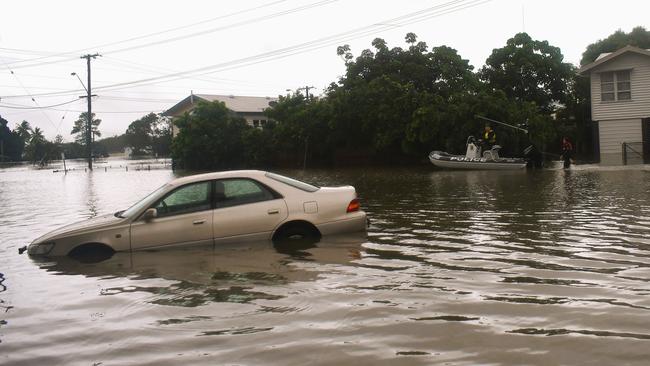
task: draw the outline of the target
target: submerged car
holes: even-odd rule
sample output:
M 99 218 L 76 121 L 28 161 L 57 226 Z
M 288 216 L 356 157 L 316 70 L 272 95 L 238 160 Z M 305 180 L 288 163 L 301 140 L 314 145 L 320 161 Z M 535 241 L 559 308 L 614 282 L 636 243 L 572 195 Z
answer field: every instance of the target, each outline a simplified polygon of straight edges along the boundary
M 319 187 L 271 172 L 249 170 L 210 173 L 178 178 L 162 186 L 128 209 L 65 226 L 44 235 L 33 241 L 27 248 L 29 255 L 64 256 L 90 251 L 130 251 L 156 249 L 166 247 L 211 244 L 217 245 L 222 242 L 316 238 L 324 235 L 365 230 L 367 219 L 360 207 L 355 188 L 351 186 L 333 187 Z

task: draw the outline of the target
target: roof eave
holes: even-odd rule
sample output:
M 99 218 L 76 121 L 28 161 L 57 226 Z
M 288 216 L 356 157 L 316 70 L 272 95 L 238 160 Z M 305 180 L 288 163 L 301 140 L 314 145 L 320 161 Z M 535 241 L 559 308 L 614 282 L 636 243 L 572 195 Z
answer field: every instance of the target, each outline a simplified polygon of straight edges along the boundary
M 173 116 L 178 112 L 176 111 L 182 110 L 189 104 L 191 105 L 194 99 L 199 99 L 203 100 L 204 99 L 194 94 L 192 94 L 182 100 L 170 108 L 163 112 L 162 116 Z
M 578 72 L 579 75 L 583 75 L 587 72 L 596 67 L 607 62 L 616 57 L 624 53 L 628 52 L 632 52 L 650 57 L 650 51 L 645 50 L 632 46 L 628 45 L 602 58 L 584 66 L 579 69 Z

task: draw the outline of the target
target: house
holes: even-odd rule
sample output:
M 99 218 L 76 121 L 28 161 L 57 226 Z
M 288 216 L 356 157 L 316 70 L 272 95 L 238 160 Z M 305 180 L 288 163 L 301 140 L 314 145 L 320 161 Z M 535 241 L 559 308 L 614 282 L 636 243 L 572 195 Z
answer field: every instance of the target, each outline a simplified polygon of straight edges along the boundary
M 192 94 L 164 112 L 163 115 L 171 117 L 172 120 L 179 117 L 192 110 L 199 101 L 211 102 L 218 101 L 225 103 L 225 106 L 239 116 L 244 118 L 250 126 L 261 127 L 266 124 L 268 119 L 262 112 L 269 107 L 271 102 L 276 101 L 278 98 L 245 96 L 223 95 Z M 172 123 L 172 136 L 178 135 L 178 127 Z
M 632 46 L 626 46 L 614 52 L 601 54 L 595 61 L 580 68 L 579 74 L 590 77 L 591 103 L 592 119 L 597 125 L 598 148 L 601 164 L 612 165 L 650 163 L 650 51 Z

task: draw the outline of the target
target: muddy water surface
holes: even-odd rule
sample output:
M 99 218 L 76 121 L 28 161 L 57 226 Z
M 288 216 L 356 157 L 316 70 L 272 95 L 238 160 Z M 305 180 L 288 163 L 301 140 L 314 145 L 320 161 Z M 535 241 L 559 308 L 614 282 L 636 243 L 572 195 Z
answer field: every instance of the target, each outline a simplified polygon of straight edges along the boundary
M 429 168 L 283 172 L 317 184 L 354 184 L 372 221 L 367 236 L 326 237 L 319 243 L 296 248 L 278 247 L 264 241 L 224 247 L 137 253 L 119 253 L 105 262 L 89 264 L 67 259 L 34 259 L 17 253 L 18 248 L 44 233 L 66 223 L 122 209 L 175 176 L 170 170 L 98 169 L 89 174 L 80 170 L 64 174 L 18 167 L 0 169 L 0 365 L 206 365 L 225 364 L 258 365 L 347 364 L 549 365 L 554 364 L 647 365 L 650 359 L 650 175 L 644 168 L 621 170 L 584 169 L 529 172 L 448 172 Z

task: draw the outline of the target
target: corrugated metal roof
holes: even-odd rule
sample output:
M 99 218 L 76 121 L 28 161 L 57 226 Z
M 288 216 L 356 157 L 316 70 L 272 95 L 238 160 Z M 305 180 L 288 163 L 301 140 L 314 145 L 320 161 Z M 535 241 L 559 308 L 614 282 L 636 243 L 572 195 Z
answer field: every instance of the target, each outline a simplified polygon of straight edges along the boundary
M 237 113 L 260 113 L 270 106 L 269 103 L 279 100 L 278 98 L 266 97 L 242 96 L 224 95 L 194 94 L 185 98 L 164 112 L 163 115 L 170 116 L 175 116 L 179 111 L 186 110 L 186 108 L 199 100 L 203 100 L 209 102 L 216 101 L 224 102 L 227 108 Z
M 277 101 L 277 98 L 265 97 L 242 96 L 226 95 L 195 94 L 194 96 L 211 102 L 214 101 L 219 101 L 224 102 L 227 108 L 236 112 L 260 112 L 269 107 L 269 103 L 273 101 Z

